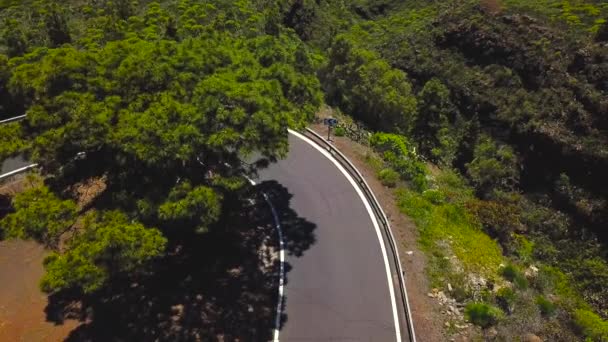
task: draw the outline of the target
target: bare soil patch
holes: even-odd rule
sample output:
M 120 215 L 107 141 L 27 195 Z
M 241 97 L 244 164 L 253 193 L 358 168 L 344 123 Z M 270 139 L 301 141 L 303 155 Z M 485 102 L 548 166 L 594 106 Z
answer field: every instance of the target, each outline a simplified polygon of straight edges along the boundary
M 34 242 L 16 240 L 0 241 L 0 341 L 63 341 L 73 329 L 81 323 L 75 320 L 66 320 L 61 325 L 46 320 L 45 308 L 48 302 L 47 297 L 38 287 L 38 283 L 44 272 L 42 262 L 46 254 L 42 246 Z

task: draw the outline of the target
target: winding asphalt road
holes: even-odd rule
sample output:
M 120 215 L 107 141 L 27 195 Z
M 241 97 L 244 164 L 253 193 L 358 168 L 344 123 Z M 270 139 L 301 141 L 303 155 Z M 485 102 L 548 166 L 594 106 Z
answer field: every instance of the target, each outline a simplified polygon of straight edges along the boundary
M 284 313 L 287 317 L 280 330 L 280 341 L 394 341 L 398 339 L 386 268 L 378 236 L 367 209 L 353 186 L 341 171 L 326 156 L 302 139 L 290 134 L 290 151 L 287 158 L 261 171 L 259 181 L 272 180 L 280 182 L 293 196 L 289 205 L 299 216 L 316 225 L 314 232 L 315 243 L 300 256 L 287 254 L 286 262 L 291 268 L 286 276 Z M 288 235 L 290 227 L 284 225 L 283 229 Z
M 299 217 L 313 224 L 314 243 L 299 256 L 287 250 L 286 263 L 288 267 L 284 296 L 283 316 L 279 338 L 283 341 L 392 341 L 406 340 L 404 328 L 399 329 L 397 310 L 389 288 L 386 259 L 381 248 L 379 235 L 363 202 L 353 185 L 331 160 L 304 140 L 290 133 L 290 151 L 287 158 L 260 171 L 258 182 L 277 181 L 291 194 L 290 207 Z M 27 165 L 23 159 L 7 160 L 2 166 L 0 175 Z M 283 228 L 286 234 L 296 228 L 284 223 Z

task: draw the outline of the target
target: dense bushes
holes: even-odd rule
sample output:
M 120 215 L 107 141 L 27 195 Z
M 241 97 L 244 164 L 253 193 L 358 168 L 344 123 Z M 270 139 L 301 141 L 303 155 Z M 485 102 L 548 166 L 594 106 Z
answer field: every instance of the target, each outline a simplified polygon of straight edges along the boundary
M 526 289 L 528 286 L 528 282 L 524 274 L 513 264 L 510 264 L 503 267 L 500 271 L 501 275 L 507 280 L 513 283 L 520 289 Z
M 418 113 L 415 131 L 412 133 L 416 138 L 416 142 L 424 154 L 431 157 L 434 161 L 446 166 L 451 166 L 457 154 L 464 132 L 464 122 L 456 106 L 452 103 L 450 90 L 439 80 L 435 78 L 428 81 L 418 94 Z
M 495 307 L 485 303 L 469 303 L 465 309 L 465 314 L 468 320 L 477 325 L 481 327 L 486 328 L 497 323 L 504 316 L 501 310 Z
M 357 47 L 355 43 L 346 36 L 338 36 L 329 51 L 329 58 L 328 65 L 320 72 L 328 102 L 338 106 L 344 111 L 351 114 L 358 119 L 377 129 L 390 129 L 404 133 L 409 132 L 412 128 L 416 113 L 416 100 L 412 93 L 411 86 L 404 71 L 393 68 L 374 52 Z
M 519 174 L 517 158 L 512 148 L 507 145 L 500 145 L 493 141 L 487 137 L 483 137 L 474 150 L 474 158 L 467 166 L 467 172 L 482 197 L 487 197 L 492 196 L 494 191 L 499 190 L 514 190 L 519 181 Z
M 281 30 L 274 21 L 278 5 L 251 1 L 226 1 L 202 2 L 186 0 L 156 2 L 142 1 L 95 1 L 59 2 L 41 0 L 16 3 L 0 11 L 0 22 L 13 25 L 0 31 L 0 97 L 8 90 L 10 98 L 0 98 L 1 111 L 20 107 L 28 118 L 18 123 L 0 126 L 0 161 L 11 154 L 26 153 L 52 181 L 53 186 L 36 188 L 15 198 L 14 212 L 4 217 L 0 227 L 8 237 L 28 238 L 44 243 L 54 251 L 46 260 L 42 287 L 47 293 L 72 289 L 87 292 L 99 291 L 111 277 L 126 274 L 137 277 L 149 260 L 164 254 L 167 241 L 183 234 L 201 234 L 208 231 L 220 217 L 225 201 L 246 184 L 243 174 L 254 170 L 243 165 L 240 160 L 254 154 L 260 158 L 274 159 L 284 156 L 288 149 L 288 127 L 300 128 L 311 121 L 322 100 L 320 85 L 316 73 L 319 58 L 289 30 Z M 76 193 L 69 190 L 103 178 L 103 201 L 93 201 L 84 218 L 76 207 Z M 76 233 L 73 228 L 76 221 L 80 226 Z
M 539 307 L 541 313 L 546 316 L 550 316 L 554 314 L 556 310 L 556 306 L 554 303 L 543 296 L 538 296 L 536 302 Z
M 384 133 L 376 133 L 371 136 L 370 140 L 370 144 L 374 150 L 381 154 L 384 160 L 395 170 L 399 173 L 402 179 L 410 182 L 417 190 L 422 191 L 428 188 L 427 172 L 425 164 L 420 161 L 413 148 L 406 138 L 400 135 Z
M 397 172 L 392 169 L 388 168 L 382 170 L 378 173 L 378 177 L 382 184 L 387 187 L 394 188 L 399 180 L 400 176 Z
M 591 311 L 583 309 L 575 310 L 575 321 L 577 325 L 581 330 L 584 335 L 589 337 L 597 341 L 604 341 L 608 340 L 608 322 L 604 320 L 596 314 Z

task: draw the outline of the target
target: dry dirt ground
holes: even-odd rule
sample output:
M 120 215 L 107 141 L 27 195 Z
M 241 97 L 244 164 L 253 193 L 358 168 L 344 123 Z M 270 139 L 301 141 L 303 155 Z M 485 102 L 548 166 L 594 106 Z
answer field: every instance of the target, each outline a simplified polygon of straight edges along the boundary
M 399 212 L 395 198 L 392 190 L 383 186 L 378 180 L 373 169 L 365 161 L 363 156 L 371 150 L 367 147 L 356 143 L 345 137 L 336 137 L 332 135 L 333 145 L 349 158 L 365 178 L 381 205 L 390 221 L 394 236 L 399 246 L 400 258 L 406 274 L 406 284 L 417 340 L 423 342 L 446 341 L 443 333 L 445 320 L 440 313 L 441 309 L 437 302 L 429 298 L 427 294 L 431 291 L 430 286 L 425 273 L 426 261 L 425 255 L 418 248 L 416 242 L 418 238 L 416 225 L 406 216 Z M 321 124 L 310 127 L 322 136 L 327 136 L 327 128 Z
M 13 241 L 0 241 L 0 341 L 63 341 L 73 329 L 81 323 L 75 320 L 67 320 L 62 324 L 58 325 L 46 320 L 45 309 L 48 303 L 46 295 L 39 290 L 38 283 L 43 273 L 42 261 L 46 253 L 42 246 L 33 242 L 15 240 Z
M 80 323 L 75 320 L 67 320 L 61 326 L 47 320 L 45 310 L 48 302 L 47 297 L 38 287 L 38 283 L 43 273 L 42 261 L 47 253 L 42 246 L 34 242 L 13 240 L 11 241 L 0 241 L 0 341 L 62 341 L 69 335 L 70 331 L 77 327 Z M 0 186 L 0 195 L 12 195 L 22 190 L 25 181 L 22 177 L 11 182 Z M 0 203 L 1 208 L 7 203 Z

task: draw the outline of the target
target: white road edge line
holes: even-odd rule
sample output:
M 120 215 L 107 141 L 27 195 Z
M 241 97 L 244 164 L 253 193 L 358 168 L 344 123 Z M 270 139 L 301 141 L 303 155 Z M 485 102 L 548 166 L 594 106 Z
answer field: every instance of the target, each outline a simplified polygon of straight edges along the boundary
M 361 190 L 355 181 L 339 162 L 326 150 L 316 144 L 308 138 L 298 132 L 289 129 L 288 132 L 306 142 L 320 152 L 330 160 L 342 173 L 346 177 L 358 194 L 366 209 L 370 217 L 376 232 L 382 252 L 388 283 L 390 297 L 391 301 L 396 334 L 396 341 L 401 342 L 401 337 L 399 321 L 394 290 L 393 285 L 391 272 L 385 245 L 378 223 L 369 203 Z
M 284 282 L 285 276 L 284 267 L 285 259 L 284 244 L 283 233 L 280 221 L 278 215 L 274 206 L 270 200 L 266 193 L 262 192 L 263 197 L 269 206 L 271 210 L 277 231 L 278 232 L 279 244 L 280 276 L 279 280 L 278 297 L 276 314 L 275 321 L 275 327 L 273 333 L 273 342 L 279 342 L 279 336 L 280 326 L 282 311 L 284 291 Z M 247 177 L 251 185 L 255 186 L 256 182 L 251 179 Z

